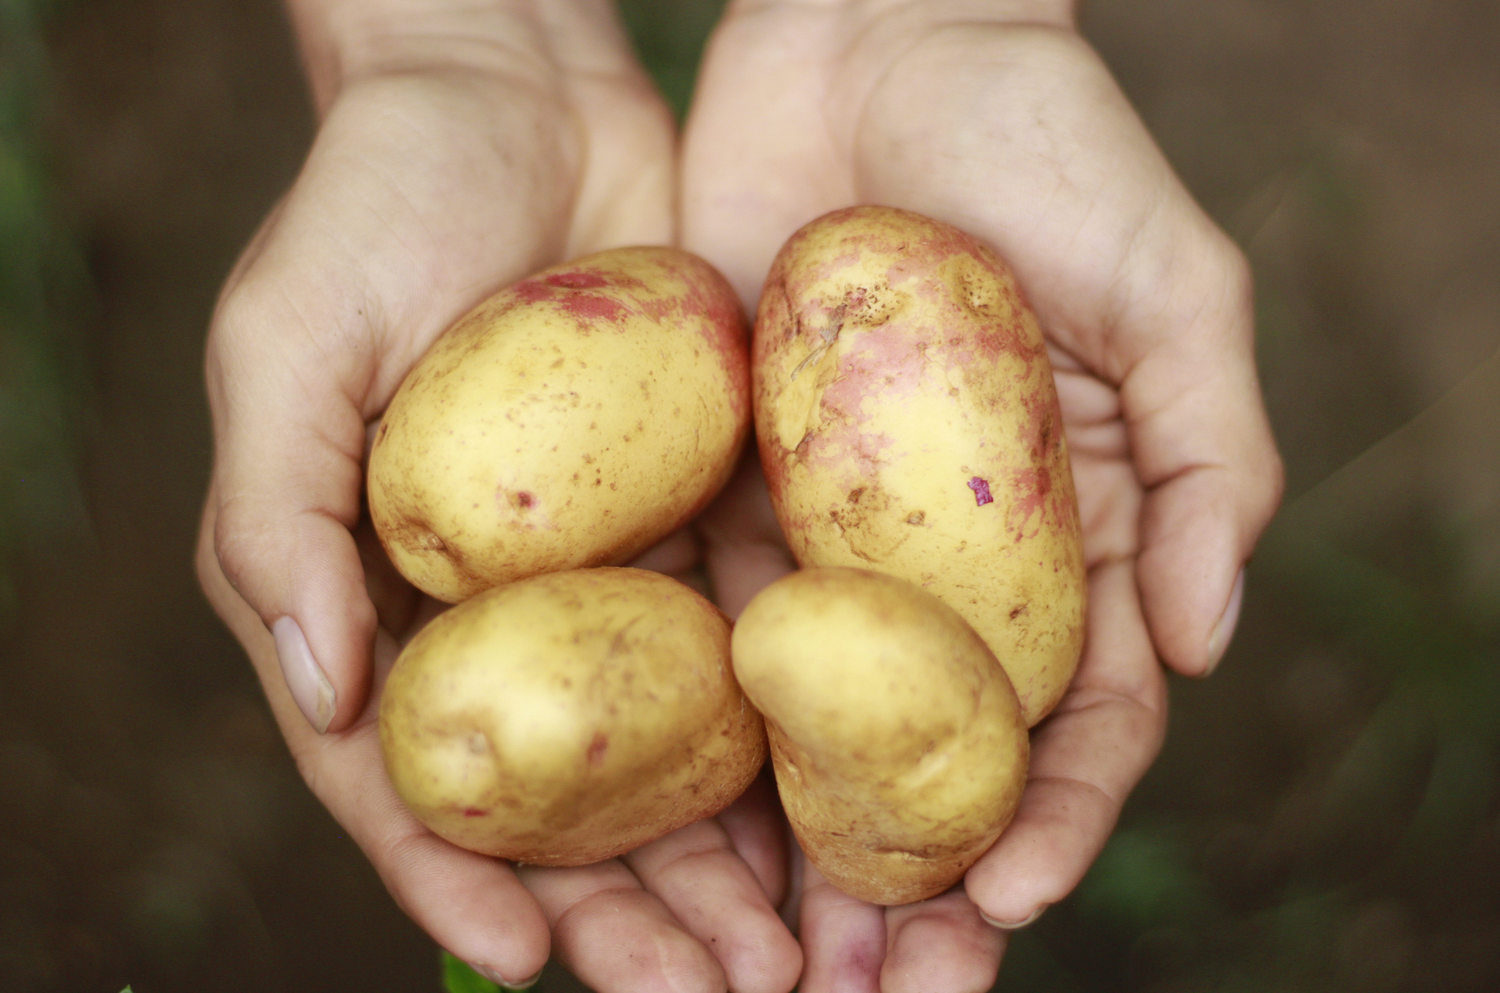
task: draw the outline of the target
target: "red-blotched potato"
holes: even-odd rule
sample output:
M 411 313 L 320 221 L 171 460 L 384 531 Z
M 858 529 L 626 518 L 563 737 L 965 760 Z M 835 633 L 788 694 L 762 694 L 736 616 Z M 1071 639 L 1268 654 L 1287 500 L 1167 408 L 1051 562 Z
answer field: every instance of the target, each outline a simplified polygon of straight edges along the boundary
M 1058 401 L 1042 333 L 1006 265 L 990 250 L 960 230 L 913 213 L 880 207 L 856 207 L 825 215 L 796 232 L 775 258 L 760 300 L 751 354 L 757 440 L 776 515 L 800 564 L 867 567 L 905 578 L 938 595 L 972 625 L 1005 667 L 1031 726 L 1051 711 L 1071 680 L 1082 650 L 1086 581 L 1076 500 Z
M 375 527 L 393 563 L 415 586 L 440 599 L 455 603 L 486 588 L 538 573 L 628 561 L 694 516 L 726 482 L 747 434 L 750 419 L 747 334 L 740 304 L 725 279 L 704 260 L 673 248 L 647 247 L 610 250 L 539 272 L 489 298 L 440 337 L 402 383 L 377 430 L 368 466 L 369 507 Z
M 380 739 L 390 779 L 412 813 L 437 834 L 462 848 L 517 861 L 543 865 L 583 865 L 620 854 L 728 806 L 751 783 L 767 756 L 763 723 L 733 679 L 729 655 L 730 623 L 715 607 L 689 588 L 661 574 L 626 568 L 599 568 L 539 576 L 487 591 L 448 610 L 425 627 L 400 654 L 384 689 L 379 718 Z
M 859 899 L 890 906 L 925 899 L 947 890 L 989 848 L 1011 820 L 1025 784 L 1030 743 L 1017 698 L 1000 664 L 971 627 L 942 601 L 907 582 L 885 574 L 845 568 L 814 568 L 790 574 L 767 587 L 750 602 L 734 628 L 732 647 L 735 672 L 747 696 L 765 717 L 778 787 L 786 814 L 807 857 L 836 887 Z

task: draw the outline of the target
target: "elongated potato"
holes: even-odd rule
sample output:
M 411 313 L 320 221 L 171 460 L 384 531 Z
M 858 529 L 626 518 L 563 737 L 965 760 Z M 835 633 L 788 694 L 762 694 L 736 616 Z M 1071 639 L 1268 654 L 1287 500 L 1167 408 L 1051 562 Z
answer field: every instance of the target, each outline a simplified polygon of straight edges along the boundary
M 693 517 L 727 481 L 749 429 L 748 344 L 739 302 L 721 274 L 695 255 L 671 248 L 643 247 L 606 251 L 540 272 L 494 295 L 448 330 L 414 367 L 390 403 L 373 444 L 368 470 L 369 506 L 376 529 L 395 566 L 416 586 L 438 598 L 454 603 L 488 587 L 538 573 L 626 562 Z
M 1058 401 L 1042 333 L 1006 266 L 989 249 L 959 230 L 910 212 L 862 206 L 831 213 L 800 229 L 774 260 L 760 301 L 751 355 L 757 439 L 777 517 L 800 564 L 862 566 L 900 576 L 940 596 L 977 630 L 1009 673 L 1030 726 L 1050 712 L 1070 682 L 1082 649 L 1085 589 L 1080 523 Z
M 880 904 L 901 904 L 931 897 L 951 887 L 992 844 L 1012 818 L 1025 783 L 1030 745 L 1017 698 L 1001 666 L 968 623 L 934 596 L 890 575 L 845 568 L 813 568 L 791 574 L 766 587 L 743 611 L 732 636 L 733 667 L 746 694 L 765 717 L 778 787 L 787 816 L 808 859 L 836 886 L 857 898 Z
M 437 834 L 464 848 L 509 859 L 543 865 L 578 865 L 609 858 L 724 808 L 750 784 L 767 756 L 762 719 L 748 704 L 733 678 L 729 656 L 730 623 L 712 604 L 682 584 L 660 574 L 634 569 L 602 568 L 543 575 L 487 591 L 449 610 L 425 627 L 400 654 L 385 687 L 380 710 L 380 738 L 390 780 L 413 813 Z

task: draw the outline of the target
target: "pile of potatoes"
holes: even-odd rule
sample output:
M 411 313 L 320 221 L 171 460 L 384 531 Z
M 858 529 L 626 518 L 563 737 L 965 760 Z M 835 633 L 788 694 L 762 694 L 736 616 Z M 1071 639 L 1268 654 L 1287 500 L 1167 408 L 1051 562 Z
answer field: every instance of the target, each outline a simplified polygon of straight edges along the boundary
M 367 467 L 370 513 L 391 560 L 419 589 L 453 604 L 406 645 L 384 688 L 380 735 L 391 781 L 415 815 L 441 836 L 468 849 L 531 864 L 576 865 L 611 857 L 723 808 L 749 786 L 770 753 L 786 815 L 811 863 L 848 894 L 885 905 L 923 900 L 952 886 L 1010 823 L 1026 780 L 1028 728 L 1049 713 L 1066 688 L 1081 654 L 1085 583 L 1079 519 L 1055 390 L 1042 334 L 1006 266 L 982 244 L 950 226 L 894 208 L 856 207 L 823 216 L 796 232 L 772 263 L 748 348 L 740 307 L 728 283 L 700 258 L 669 248 L 614 249 L 540 272 L 490 298 L 444 334 L 409 375 L 384 415 Z M 776 516 L 801 569 L 764 589 L 733 624 L 699 593 L 664 575 L 620 566 L 693 518 L 728 481 L 752 422 Z

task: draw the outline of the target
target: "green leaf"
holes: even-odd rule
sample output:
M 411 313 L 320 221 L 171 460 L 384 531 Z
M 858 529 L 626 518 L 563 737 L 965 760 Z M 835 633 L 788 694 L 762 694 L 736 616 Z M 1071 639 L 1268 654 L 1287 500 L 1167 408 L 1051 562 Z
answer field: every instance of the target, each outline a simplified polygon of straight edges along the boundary
M 443 949 L 441 957 L 445 993 L 498 993 L 501 987 L 480 975 L 467 964 Z

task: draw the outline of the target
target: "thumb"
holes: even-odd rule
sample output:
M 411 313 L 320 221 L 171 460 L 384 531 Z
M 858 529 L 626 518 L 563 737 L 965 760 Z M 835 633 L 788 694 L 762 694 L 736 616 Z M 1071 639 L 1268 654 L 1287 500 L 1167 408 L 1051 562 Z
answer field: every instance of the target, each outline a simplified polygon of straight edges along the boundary
M 231 293 L 221 306 L 210 335 L 206 372 L 217 441 L 211 501 L 216 502 L 212 549 L 225 576 L 274 636 L 282 679 L 302 714 L 318 732 L 344 729 L 361 711 L 368 691 L 376 618 L 352 530 L 360 515 L 364 422 L 351 385 L 364 378 L 357 367 L 370 349 L 327 348 L 291 305 L 268 305 L 248 292 Z M 262 680 L 274 679 L 277 673 L 261 672 Z
M 1162 307 L 1124 309 L 1116 345 L 1130 367 L 1121 384 L 1121 397 L 1137 473 L 1146 491 L 1141 511 L 1137 578 L 1147 619 L 1162 659 L 1183 674 L 1200 675 L 1212 671 L 1224 653 L 1238 617 L 1247 559 L 1280 500 L 1284 476 L 1262 400 L 1255 369 L 1250 276 L 1242 256 L 1221 233 L 1200 224 L 1198 238 L 1184 237 L 1185 223 L 1169 238 L 1174 244 L 1190 246 L 1174 267 L 1182 293 Z

